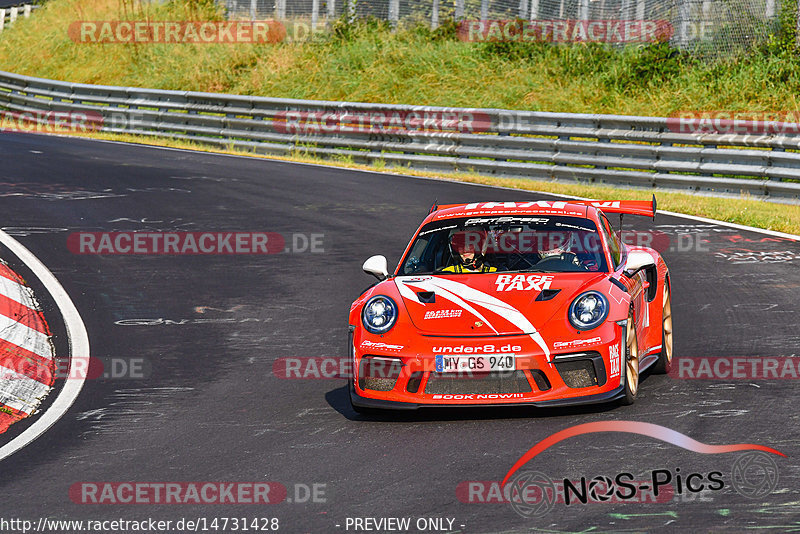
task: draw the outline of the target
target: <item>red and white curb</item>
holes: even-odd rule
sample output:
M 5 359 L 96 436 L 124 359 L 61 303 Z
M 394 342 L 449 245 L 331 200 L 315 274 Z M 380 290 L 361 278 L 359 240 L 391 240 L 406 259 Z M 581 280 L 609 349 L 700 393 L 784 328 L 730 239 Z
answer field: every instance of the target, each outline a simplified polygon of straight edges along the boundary
M 17 393 L 25 392 L 27 402 L 36 402 L 38 388 L 50 389 L 44 382 L 54 380 L 54 368 L 45 363 L 46 355 L 53 356 L 49 333 L 43 320 L 40 326 L 35 319 L 36 315 L 25 314 L 11 308 L 2 310 L 7 324 L 21 329 L 11 336 L 8 342 L 26 352 L 17 352 L 28 365 L 27 372 L 20 373 L 18 369 L 11 369 L 14 373 L 24 375 L 18 380 L 27 384 L 32 391 L 23 391 L 23 386 L 3 386 L 2 391 L 15 391 L 16 399 L 9 396 L 7 409 L 22 412 L 32 406 L 19 399 Z M 20 243 L 0 229 L 0 244 L 23 263 L 43 286 L 55 303 L 63 319 L 68 339 L 70 371 L 78 358 L 87 360 L 90 356 L 88 336 L 85 326 L 72 300 L 55 277 L 39 259 Z M 22 432 L 0 448 L 0 461 L 26 446 L 43 434 L 68 411 L 78 396 L 84 384 L 85 376 L 79 375 L 66 380 L 47 410 L 42 413 Z M 10 277 L 3 274 L 0 279 L 4 287 L 1 300 L 4 296 L 11 307 L 13 302 L 24 304 L 27 309 L 34 310 L 38 308 L 35 300 L 27 293 L 31 300 L 25 300 L 25 296 L 20 296 L 21 279 L 14 274 Z M 36 374 L 32 371 L 42 369 L 42 363 L 51 373 Z M 24 302 L 15 301 L 14 296 L 20 297 Z M 5 311 L 12 313 L 9 318 Z M 7 354 L 2 357 L 14 357 Z M 30 380 L 32 375 L 37 379 Z
M 31 289 L 27 286 L 22 278 L 0 259 L 0 433 L 5 432 L 10 425 L 34 413 L 44 398 L 51 390 L 54 383 L 55 367 L 55 353 L 49 328 Z

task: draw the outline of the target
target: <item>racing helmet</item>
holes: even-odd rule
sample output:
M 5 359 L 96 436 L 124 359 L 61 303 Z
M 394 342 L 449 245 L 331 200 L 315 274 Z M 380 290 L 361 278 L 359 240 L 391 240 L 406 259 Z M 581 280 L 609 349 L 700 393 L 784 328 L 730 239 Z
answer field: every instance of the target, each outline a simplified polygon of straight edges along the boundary
M 543 257 L 559 255 L 570 252 L 575 242 L 575 236 L 573 231 L 569 230 L 549 231 L 537 235 L 539 254 Z
M 455 230 L 450 234 L 449 241 L 451 252 L 454 258 L 458 258 L 463 264 L 469 266 L 473 265 L 485 254 L 488 242 L 488 235 L 486 230 L 480 229 L 472 229 L 470 230 Z M 471 258 L 465 257 L 471 254 Z

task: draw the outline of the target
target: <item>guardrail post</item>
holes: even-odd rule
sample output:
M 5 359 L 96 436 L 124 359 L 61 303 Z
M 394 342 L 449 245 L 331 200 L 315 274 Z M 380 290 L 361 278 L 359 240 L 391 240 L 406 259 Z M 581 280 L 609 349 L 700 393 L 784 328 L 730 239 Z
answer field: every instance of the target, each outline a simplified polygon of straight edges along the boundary
M 637 0 L 636 13 L 636 19 L 639 20 L 644 20 L 645 14 L 645 6 L 646 8 L 645 0 Z
M 392 29 L 396 29 L 399 19 L 399 0 L 389 0 L 389 7 L 388 16 L 390 24 Z
M 326 0 L 327 10 L 327 15 L 329 19 L 334 19 L 336 15 L 335 14 L 335 0 Z
M 678 0 L 678 18 L 677 39 L 677 45 L 679 48 L 684 47 L 688 44 L 689 38 L 690 10 L 689 0 Z
M 23 7 L 23 15 L 26 19 L 27 18 L 30 16 L 32 6 L 29 4 L 25 4 Z
M 487 20 L 488 18 L 489 0 L 481 0 L 481 6 L 480 19 L 483 20 Z
M 579 20 L 584 21 L 589 20 L 589 0 L 580 0 L 579 7 Z
M 12 23 L 17 19 L 18 15 L 18 7 L 15 6 L 10 8 L 10 12 L 9 23 Z
M 625 20 L 623 21 L 631 20 L 632 0 L 622 0 L 620 7 L 620 20 Z
M 773 147 L 771 152 L 785 152 L 785 149 L 782 147 Z M 783 177 L 770 177 L 770 180 L 779 181 L 783 181 Z M 768 167 L 772 167 L 772 157 L 768 158 Z
M 539 0 L 531 0 L 530 7 L 530 20 L 536 20 L 538 19 L 539 11 Z
M 286 0 L 276 0 L 276 18 L 281 21 L 286 19 Z
M 6 10 L 4 9 L 0 9 L 0 31 L 3 31 L 5 23 Z
M 256 17 L 257 0 L 251 0 L 250 5 L 250 19 L 255 21 Z
M 312 12 L 311 19 L 312 33 L 318 22 L 319 16 L 319 0 L 312 0 Z
M 520 0 L 518 8 L 518 17 L 521 19 L 526 19 L 527 17 L 527 0 Z
M 765 18 L 768 19 L 772 19 L 775 15 L 775 0 L 767 0 L 766 2 L 765 13 Z
M 351 24 L 355 22 L 357 12 L 356 11 L 356 0 L 346 0 L 347 4 L 347 14 L 348 22 Z
M 796 42 L 799 46 L 800 44 L 800 2 L 799 0 L 797 4 L 796 19 Z
M 431 17 L 431 29 L 434 30 L 439 27 L 439 6 L 440 0 L 433 0 L 432 10 Z
M 464 19 L 465 11 L 465 0 L 455 0 L 455 14 L 454 12 L 455 20 L 458 22 Z M 799 23 L 800 25 L 800 20 Z
M 598 142 L 603 143 L 609 143 L 612 141 L 608 138 L 598 138 Z M 595 168 L 600 169 L 607 169 L 607 166 L 601 165 L 595 165 Z M 599 124 L 598 126 L 598 130 L 600 128 Z

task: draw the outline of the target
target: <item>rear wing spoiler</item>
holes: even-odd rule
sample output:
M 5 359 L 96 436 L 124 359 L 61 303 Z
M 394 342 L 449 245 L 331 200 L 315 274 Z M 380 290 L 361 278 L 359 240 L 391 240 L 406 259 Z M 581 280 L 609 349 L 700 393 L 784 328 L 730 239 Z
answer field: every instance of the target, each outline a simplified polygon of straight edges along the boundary
M 657 210 L 657 203 L 654 194 L 651 201 L 633 201 L 629 200 L 609 201 L 596 201 L 592 200 L 586 201 L 568 201 L 572 204 L 578 204 L 592 206 L 607 214 L 611 213 L 628 214 L 652 217 L 654 218 Z

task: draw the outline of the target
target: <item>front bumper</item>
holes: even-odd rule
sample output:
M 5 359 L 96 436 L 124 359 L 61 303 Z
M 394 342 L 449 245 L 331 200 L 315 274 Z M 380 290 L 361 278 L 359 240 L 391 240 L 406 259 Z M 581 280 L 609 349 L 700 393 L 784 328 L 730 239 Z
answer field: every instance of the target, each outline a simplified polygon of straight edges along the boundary
M 578 344 L 554 343 L 555 347 L 549 356 L 527 336 L 507 336 L 492 338 L 436 338 L 421 336 L 416 339 L 403 341 L 401 345 L 368 334 L 356 328 L 350 334 L 349 344 L 354 376 L 349 387 L 351 401 L 356 407 L 411 410 L 423 407 L 441 407 L 501 405 L 511 406 L 520 405 L 544 407 L 610 402 L 624 396 L 623 376 L 624 352 L 622 345 L 624 327 L 610 321 L 593 332 Z M 516 364 L 516 370 L 499 373 L 472 373 L 460 374 L 439 372 L 435 365 L 436 354 L 453 349 L 460 356 L 471 356 L 477 353 L 465 352 L 476 347 L 495 347 L 492 352 L 485 352 L 481 355 L 506 353 L 506 347 L 512 347 Z M 394 372 L 376 377 L 369 367 L 378 361 Z
M 405 411 L 411 411 L 423 408 L 451 408 L 482 407 L 495 405 L 510 406 L 532 406 L 541 408 L 583 405 L 612 402 L 624 396 L 624 384 L 608 392 L 591 395 L 569 398 L 537 401 L 488 403 L 484 401 L 476 402 L 475 404 L 462 402 L 457 404 L 439 403 L 418 403 L 394 401 L 376 398 L 364 397 L 355 392 L 354 382 L 350 380 L 349 391 L 351 403 L 355 406 L 365 408 Z

